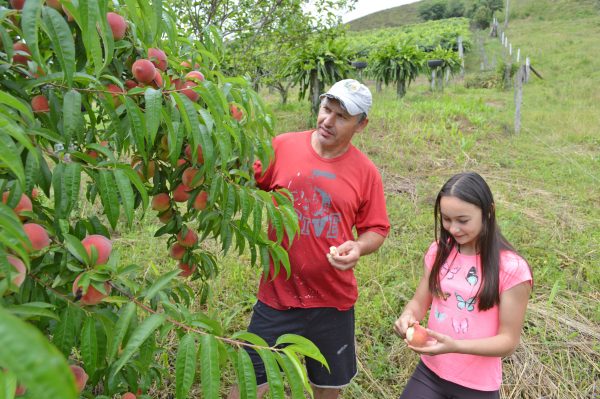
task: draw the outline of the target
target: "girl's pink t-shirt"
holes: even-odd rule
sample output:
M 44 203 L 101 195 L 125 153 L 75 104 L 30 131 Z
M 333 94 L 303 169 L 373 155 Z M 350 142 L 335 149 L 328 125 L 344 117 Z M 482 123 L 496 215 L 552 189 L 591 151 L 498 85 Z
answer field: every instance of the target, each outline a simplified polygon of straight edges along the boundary
M 499 326 L 499 307 L 495 306 L 485 311 L 479 311 L 475 296 L 480 286 L 482 273 L 478 255 L 465 255 L 460 253 L 454 248 L 441 269 L 440 282 L 444 298 L 434 296 L 428 321 L 428 328 L 457 340 L 486 338 L 497 335 Z M 495 391 L 499 389 L 502 381 L 501 357 L 490 357 L 466 354 L 449 353 L 435 356 L 422 355 L 421 357 L 426 366 L 442 379 L 473 389 L 484 391 Z M 500 251 L 500 268 L 499 289 L 500 293 L 526 281 L 532 282 L 532 274 L 525 260 L 513 251 Z M 431 271 L 437 250 L 437 243 L 433 242 L 425 256 L 425 266 Z

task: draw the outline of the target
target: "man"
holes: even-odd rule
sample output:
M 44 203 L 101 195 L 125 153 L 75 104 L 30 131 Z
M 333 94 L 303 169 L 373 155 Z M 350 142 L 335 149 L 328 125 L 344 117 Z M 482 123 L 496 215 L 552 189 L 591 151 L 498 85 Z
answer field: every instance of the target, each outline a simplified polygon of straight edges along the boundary
M 291 265 L 291 274 L 289 278 L 283 270 L 275 277 L 272 263 L 269 276 L 261 279 L 258 296 L 248 331 L 259 335 L 272 345 L 279 336 L 288 333 L 302 335 L 315 343 L 327 361 L 331 372 L 314 360 L 306 359 L 306 366 L 316 399 L 336 399 L 342 387 L 348 385 L 357 372 L 355 352 L 354 319 L 354 305 L 358 296 L 356 280 L 353 271 L 360 257 L 376 251 L 382 244 L 389 231 L 390 225 L 387 217 L 381 176 L 372 162 L 350 143 L 354 135 L 364 130 L 368 123 L 367 115 L 372 101 L 369 89 L 355 80 L 348 79 L 335 83 L 328 92 L 322 95 L 316 130 L 279 135 L 273 141 L 274 159 L 264 173 L 260 164 L 255 165 L 255 176 L 259 187 L 265 190 L 288 189 L 292 194 L 300 225 L 300 233 L 290 247 L 285 239 L 283 245 L 287 248 Z M 255 366 L 259 398 L 268 390 L 265 368 L 256 352 L 249 351 Z M 235 387 L 229 395 L 230 399 L 239 398 L 239 391 Z M 329 254 L 332 246 L 337 247 L 337 254 Z M 354 237 L 354 227 L 359 237 Z

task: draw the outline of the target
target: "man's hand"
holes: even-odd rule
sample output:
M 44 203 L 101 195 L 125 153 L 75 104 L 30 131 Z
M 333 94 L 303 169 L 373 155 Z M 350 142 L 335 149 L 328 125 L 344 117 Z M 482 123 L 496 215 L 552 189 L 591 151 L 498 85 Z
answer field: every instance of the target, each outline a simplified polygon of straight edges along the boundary
M 337 247 L 337 254 L 334 254 L 332 250 L 326 255 L 331 265 L 337 269 L 343 271 L 348 270 L 354 267 L 357 263 L 361 255 L 359 242 L 353 241 L 347 241 Z

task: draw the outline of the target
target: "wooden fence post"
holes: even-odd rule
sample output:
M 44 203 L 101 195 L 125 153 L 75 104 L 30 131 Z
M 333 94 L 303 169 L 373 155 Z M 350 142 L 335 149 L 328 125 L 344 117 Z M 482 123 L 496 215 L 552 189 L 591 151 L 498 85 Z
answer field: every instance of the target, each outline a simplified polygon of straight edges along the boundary
M 519 66 L 515 80 L 515 92 L 514 96 L 515 106 L 515 117 L 514 126 L 515 134 L 519 134 L 521 129 L 521 109 L 523 97 L 523 84 L 525 72 L 525 66 Z
M 525 75 L 524 79 L 525 83 L 528 83 L 530 78 L 530 58 L 528 57 L 526 57 L 525 70 Z
M 463 40 L 462 36 L 458 36 L 458 52 L 461 64 L 460 75 L 461 78 L 464 78 L 464 55 L 463 44 Z

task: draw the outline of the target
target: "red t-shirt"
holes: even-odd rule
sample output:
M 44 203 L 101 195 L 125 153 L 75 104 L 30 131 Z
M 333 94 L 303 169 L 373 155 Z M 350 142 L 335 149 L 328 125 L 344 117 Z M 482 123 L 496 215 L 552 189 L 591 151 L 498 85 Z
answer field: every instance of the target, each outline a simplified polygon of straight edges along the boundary
M 282 244 L 287 248 L 291 266 L 289 279 L 284 269 L 273 279 L 273 263 L 268 277 L 261 279 L 257 298 L 275 309 L 327 307 L 334 307 L 340 310 L 347 310 L 353 306 L 358 296 L 357 285 L 353 270 L 341 271 L 331 266 L 327 258 L 330 246 L 338 246 L 348 240 L 355 240 L 353 228 L 360 234 L 370 230 L 386 237 L 390 227 L 386 211 L 382 180 L 377 168 L 367 157 L 352 145 L 342 156 L 330 159 L 320 157 L 311 146 L 311 131 L 280 134 L 273 141 L 275 156 L 264 175 L 260 176 L 261 168 L 257 167 L 255 175 L 259 188 L 268 191 L 286 187 L 293 195 L 295 208 L 300 224 L 300 232 L 289 248 L 286 238 Z M 274 240 L 274 234 L 271 230 L 268 235 Z

